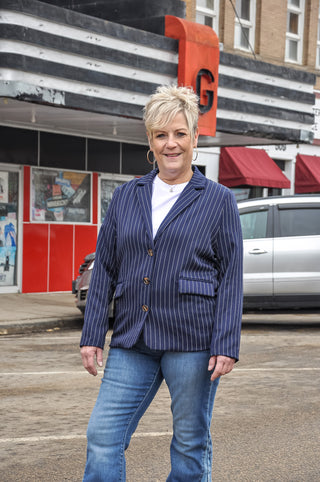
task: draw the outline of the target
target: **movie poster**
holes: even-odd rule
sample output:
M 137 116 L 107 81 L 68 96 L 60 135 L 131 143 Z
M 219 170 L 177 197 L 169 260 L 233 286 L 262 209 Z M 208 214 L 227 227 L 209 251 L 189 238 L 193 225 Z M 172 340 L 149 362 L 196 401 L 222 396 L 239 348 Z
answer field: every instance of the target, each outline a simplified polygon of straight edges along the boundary
M 8 203 L 8 172 L 0 171 L 0 203 Z
M 18 218 L 17 214 L 18 204 L 19 180 L 19 176 L 17 172 L 7 171 L 0 171 L 0 286 L 12 286 L 16 284 L 16 266 L 17 244 L 17 234 Z
M 100 213 L 101 217 L 101 223 L 103 222 L 106 212 L 109 206 L 115 189 L 126 181 L 110 179 L 102 179 L 101 182 L 100 186 L 101 191 L 100 195 L 101 203 L 101 209 Z
M 15 213 L 11 213 L 6 217 L 0 217 L 0 286 L 11 286 L 15 284 L 15 276 L 16 254 L 16 244 L 17 222 L 16 218 Z
M 89 223 L 91 220 L 91 175 L 83 172 L 33 168 L 32 171 L 32 220 L 42 222 L 56 222 Z

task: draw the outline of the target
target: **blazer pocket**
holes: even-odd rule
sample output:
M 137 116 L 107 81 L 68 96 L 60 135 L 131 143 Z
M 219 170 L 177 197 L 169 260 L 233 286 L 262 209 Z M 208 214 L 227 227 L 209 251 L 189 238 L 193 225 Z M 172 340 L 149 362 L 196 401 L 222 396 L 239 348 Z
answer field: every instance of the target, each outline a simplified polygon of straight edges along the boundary
M 114 298 L 116 299 L 122 296 L 124 289 L 124 284 L 122 281 L 120 284 L 119 282 L 116 286 L 114 294 Z
M 213 297 L 215 296 L 215 283 L 210 281 L 199 280 L 180 278 L 179 281 L 179 294 L 190 294 L 206 296 Z

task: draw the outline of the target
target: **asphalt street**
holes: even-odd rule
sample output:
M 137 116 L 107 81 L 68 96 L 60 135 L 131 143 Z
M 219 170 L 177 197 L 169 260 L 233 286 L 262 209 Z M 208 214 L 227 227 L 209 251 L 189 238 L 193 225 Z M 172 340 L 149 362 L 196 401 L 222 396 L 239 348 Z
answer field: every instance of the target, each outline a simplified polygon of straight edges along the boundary
M 233 372 L 222 379 L 216 398 L 212 427 L 214 446 L 214 478 L 216 482 L 245 481 L 317 482 L 320 478 L 319 438 L 320 431 L 319 407 L 320 383 L 320 326 L 293 326 L 261 325 L 252 323 L 243 328 L 240 360 Z M 86 426 L 100 385 L 100 376 L 93 378 L 82 369 L 78 347 L 80 329 L 3 336 L 0 337 L 0 391 L 1 401 L 0 472 L 2 482 L 61 481 L 81 481 L 85 460 L 86 442 L 85 438 Z M 167 388 L 163 385 L 142 420 L 127 452 L 127 482 L 165 482 L 169 469 L 169 451 L 171 432 L 170 401 Z

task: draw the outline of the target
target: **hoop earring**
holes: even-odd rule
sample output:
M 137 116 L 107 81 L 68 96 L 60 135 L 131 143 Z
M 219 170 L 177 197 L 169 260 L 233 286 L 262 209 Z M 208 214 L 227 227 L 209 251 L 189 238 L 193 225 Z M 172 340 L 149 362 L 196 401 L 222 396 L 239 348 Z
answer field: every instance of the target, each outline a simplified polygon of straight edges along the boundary
M 149 156 L 152 151 L 149 149 L 147 153 L 147 160 L 149 164 L 154 165 L 155 159 L 152 160 L 154 161 L 150 161 Z
M 196 155 L 194 159 L 192 159 L 192 162 L 195 162 L 197 160 L 198 156 L 198 150 L 196 146 Z

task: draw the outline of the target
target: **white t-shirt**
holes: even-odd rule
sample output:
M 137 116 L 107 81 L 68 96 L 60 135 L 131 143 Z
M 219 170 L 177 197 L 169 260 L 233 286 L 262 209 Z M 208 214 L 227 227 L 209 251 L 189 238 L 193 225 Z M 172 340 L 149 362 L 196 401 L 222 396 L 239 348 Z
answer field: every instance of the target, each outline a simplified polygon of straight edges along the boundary
M 152 206 L 152 215 L 153 235 L 154 239 L 160 225 L 171 209 L 185 187 L 189 183 L 187 182 L 183 183 L 174 185 L 168 184 L 161 180 L 158 175 L 154 179 L 153 183 Z

